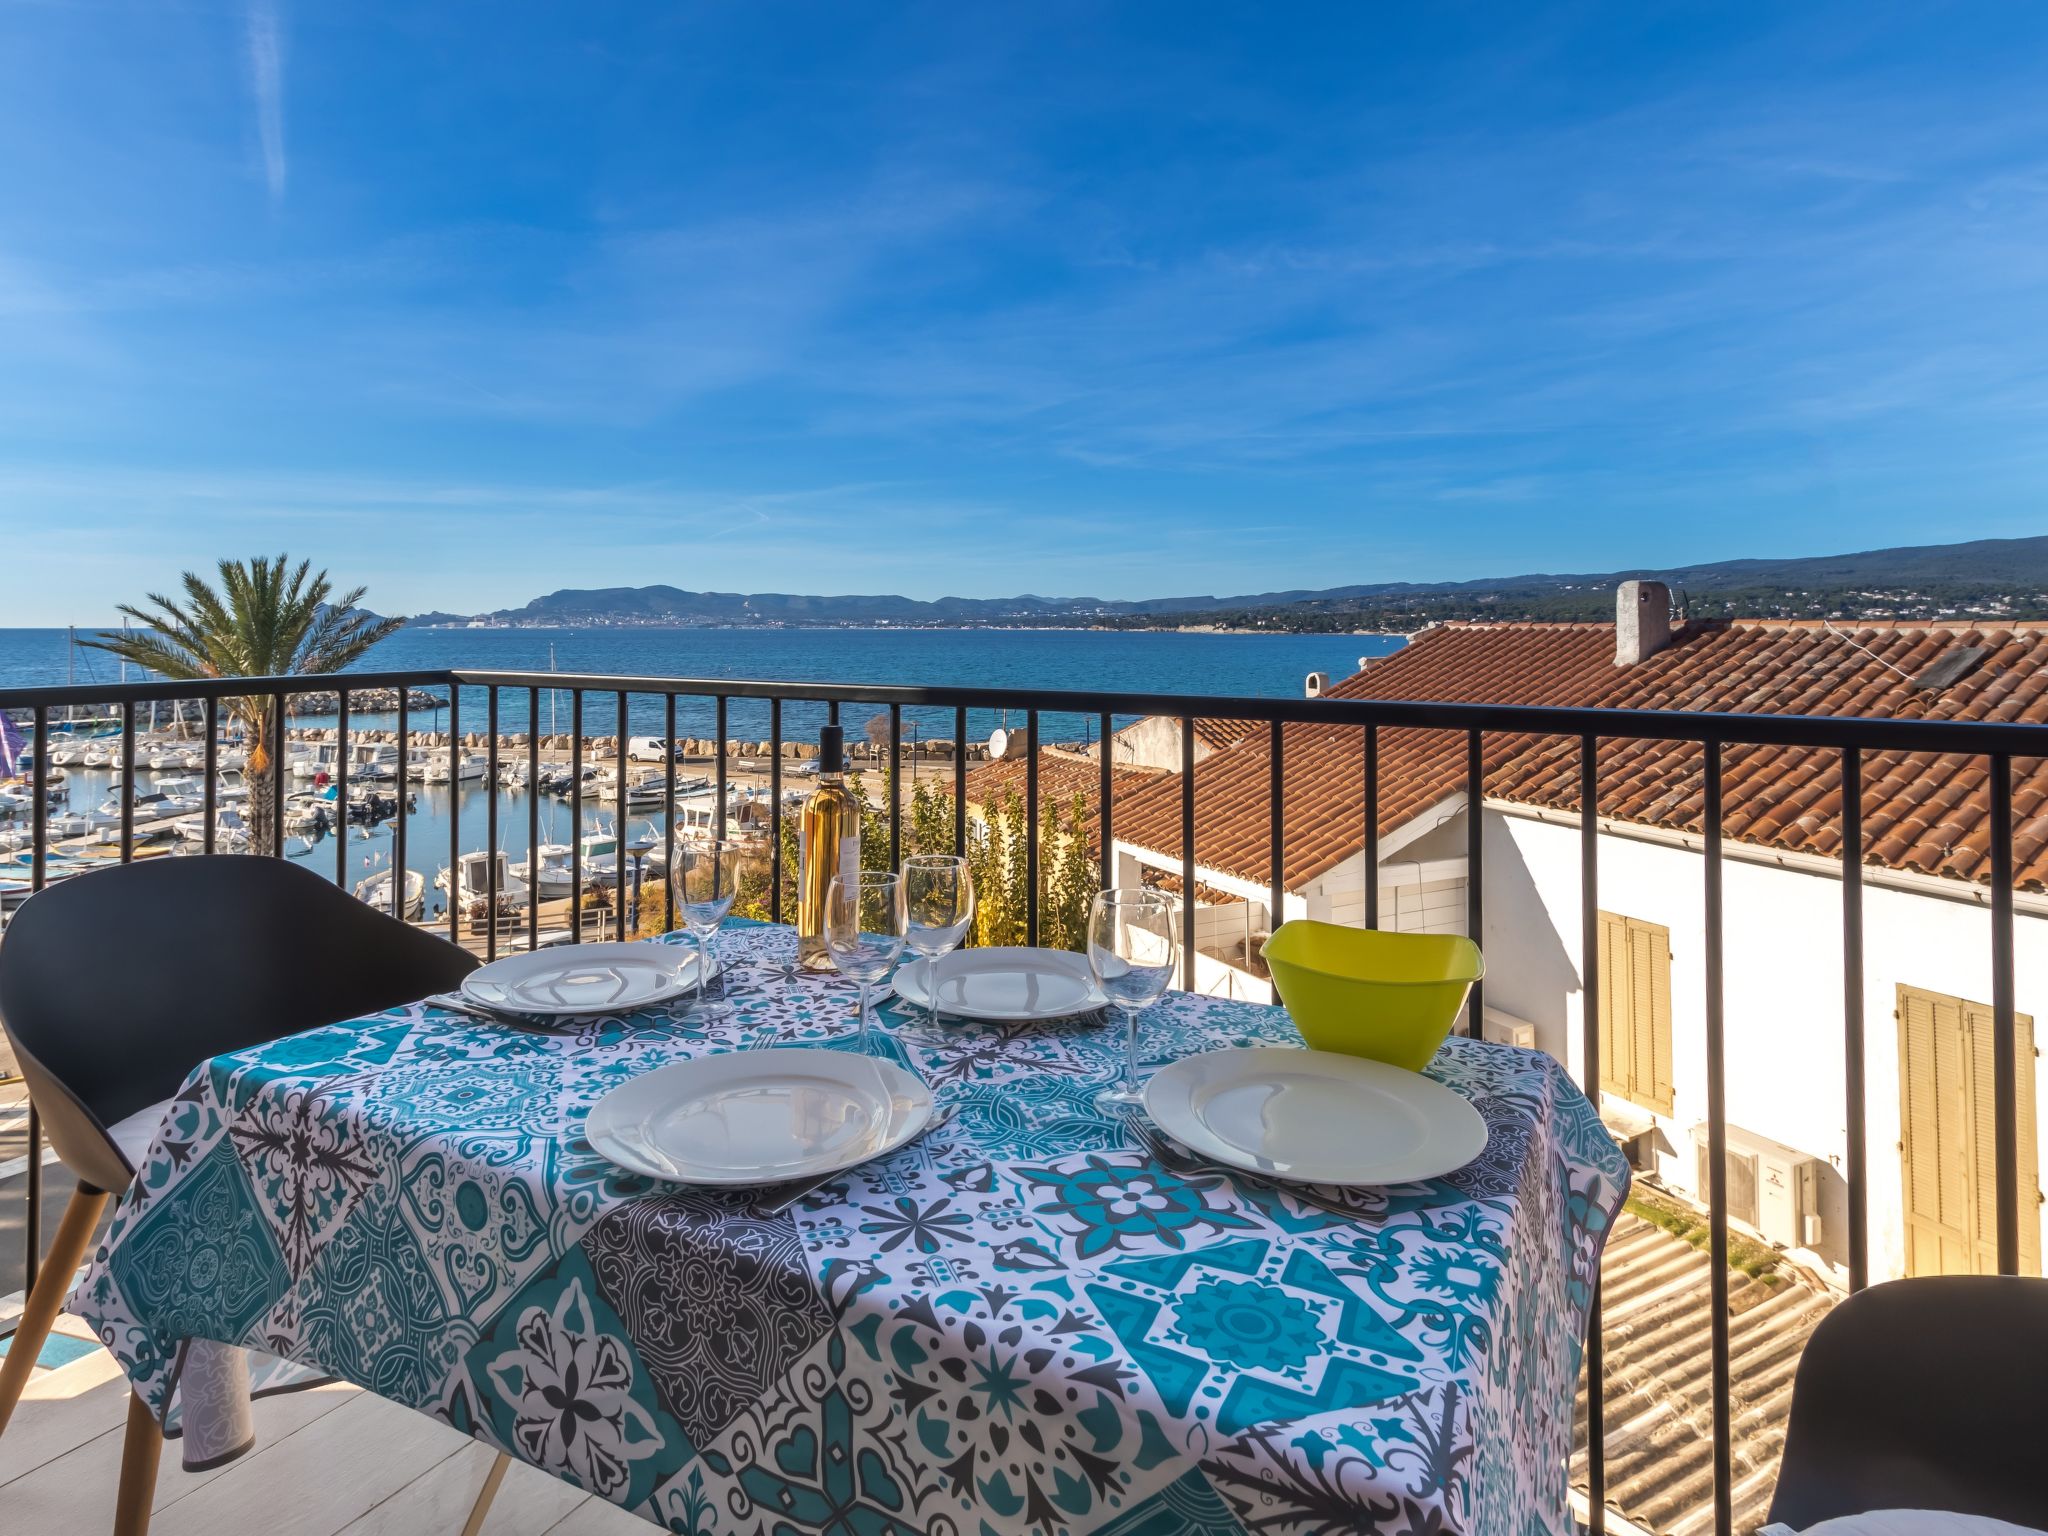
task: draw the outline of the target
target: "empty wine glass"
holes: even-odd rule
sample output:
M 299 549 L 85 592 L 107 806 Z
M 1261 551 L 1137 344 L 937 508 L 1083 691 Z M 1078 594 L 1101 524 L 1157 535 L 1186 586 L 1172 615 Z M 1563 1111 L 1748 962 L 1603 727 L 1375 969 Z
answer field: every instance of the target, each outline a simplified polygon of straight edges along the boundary
M 939 1034 L 938 994 L 939 960 L 964 941 L 975 911 L 975 888 L 966 858 L 954 855 L 916 855 L 903 861 L 902 888 L 906 915 L 905 946 L 926 961 L 924 981 L 927 998 L 926 1035 L 935 1039 Z
M 1121 1083 L 1098 1093 L 1093 1103 L 1102 1112 L 1113 1114 L 1143 1102 L 1138 1079 L 1138 1016 L 1168 989 L 1174 974 L 1178 950 L 1174 899 L 1164 892 L 1138 887 L 1120 887 L 1098 893 L 1092 903 L 1088 933 L 1088 960 L 1097 985 L 1113 1005 L 1123 1012 L 1126 1026 L 1126 1058 Z
M 852 877 L 834 876 L 827 890 L 824 932 L 827 948 L 836 969 L 859 985 L 858 1028 L 862 1053 L 871 1054 L 874 1042 L 868 1003 L 873 985 L 887 979 L 902 953 L 905 941 L 905 915 L 900 876 L 889 872 L 863 872 Z
M 678 909 L 700 952 L 695 996 L 696 1008 L 708 1017 L 720 1017 L 729 1012 L 729 1004 L 709 1002 L 706 983 L 713 966 L 713 939 L 734 904 L 740 869 L 742 846 L 733 841 L 693 840 L 675 844 L 671 864 Z

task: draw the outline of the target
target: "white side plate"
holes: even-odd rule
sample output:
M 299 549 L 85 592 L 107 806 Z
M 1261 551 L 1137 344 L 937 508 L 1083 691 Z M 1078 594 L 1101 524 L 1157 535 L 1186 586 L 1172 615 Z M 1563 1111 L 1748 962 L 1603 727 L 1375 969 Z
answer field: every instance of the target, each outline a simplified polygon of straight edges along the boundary
M 838 1172 L 894 1150 L 918 1135 L 933 1114 L 930 1089 L 895 1063 L 828 1049 L 776 1048 L 722 1053 L 669 1064 L 610 1091 L 591 1108 L 585 1133 L 593 1148 L 615 1164 L 657 1179 L 693 1185 L 754 1185 Z
M 669 1001 L 695 988 L 697 951 L 666 944 L 615 942 L 563 946 L 508 956 L 476 970 L 464 979 L 461 990 L 467 998 L 486 1007 L 542 1017 L 557 1017 L 625 1013 Z
M 1468 1100 L 1433 1080 L 1386 1064 L 1347 1055 L 1282 1047 L 1232 1047 L 1183 1058 L 1157 1071 L 1144 1086 L 1145 1110 L 1160 1128 L 1204 1158 L 1276 1179 L 1339 1186 L 1376 1186 L 1425 1180 L 1459 1169 L 1481 1153 L 1487 1138 L 1486 1124 Z
M 1096 985 L 1085 956 L 1067 951 L 1021 947 L 991 947 L 959 950 L 937 961 L 939 1011 L 943 1014 L 976 1021 L 1005 1022 L 1049 1021 L 1105 1007 L 1107 1000 Z M 900 999 L 918 1009 L 928 1008 L 932 962 L 919 958 L 902 965 L 894 975 L 893 990 Z

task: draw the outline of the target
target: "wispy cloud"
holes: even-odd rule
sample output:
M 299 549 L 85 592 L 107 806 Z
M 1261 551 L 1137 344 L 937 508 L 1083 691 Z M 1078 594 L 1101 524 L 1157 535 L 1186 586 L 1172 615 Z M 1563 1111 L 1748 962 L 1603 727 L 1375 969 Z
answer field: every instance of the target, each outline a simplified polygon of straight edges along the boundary
M 256 104 L 257 127 L 267 187 L 273 202 L 281 201 L 285 191 L 288 170 L 284 136 L 283 47 L 280 22 L 274 0 L 251 0 L 246 17 L 246 48 L 251 90 Z

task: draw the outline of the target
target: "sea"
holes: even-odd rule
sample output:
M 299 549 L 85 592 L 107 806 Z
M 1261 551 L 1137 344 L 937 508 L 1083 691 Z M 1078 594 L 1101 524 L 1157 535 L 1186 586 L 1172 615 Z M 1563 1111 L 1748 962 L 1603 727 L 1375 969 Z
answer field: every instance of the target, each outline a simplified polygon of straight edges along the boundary
M 650 677 L 1299 697 L 1311 671 L 1339 678 L 1403 643 L 1392 636 L 1076 630 L 718 629 L 694 628 L 406 629 L 381 642 L 351 670 L 387 672 L 454 668 Z M 407 822 L 407 864 L 427 877 L 430 908 L 439 899 L 430 882 L 456 845 L 466 850 L 487 846 L 489 787 L 418 786 Z M 125 674 L 112 656 L 73 643 L 66 629 L 0 629 L 0 689 L 120 682 Z M 389 865 L 393 841 L 389 827 L 351 829 L 343 848 L 329 838 L 293 839 L 288 855 L 350 884 Z M 527 811 L 518 795 L 498 790 L 500 843 L 517 862 L 526 855 Z M 767 738 L 767 705 L 737 698 L 729 704 L 728 735 L 743 739 Z M 666 700 L 644 693 L 628 698 L 631 734 L 666 734 Z M 1039 720 L 1042 741 L 1085 741 L 1100 728 L 1096 717 L 1047 714 Z M 714 736 L 716 708 L 709 699 L 678 699 L 677 735 Z M 566 689 L 539 692 L 538 728 L 553 734 L 571 731 L 572 701 Z M 827 709 L 807 700 L 784 705 L 786 739 L 814 738 Z M 950 738 L 955 730 L 952 710 L 905 710 L 906 732 Z M 585 695 L 585 734 L 611 734 L 617 723 L 615 695 Z M 524 688 L 500 693 L 499 728 L 507 733 L 527 730 L 530 696 Z M 541 841 L 567 841 L 569 806 L 543 796 Z M 99 804 L 106 776 L 74 768 L 73 809 Z M 459 723 L 465 734 L 485 728 L 486 691 L 464 689 Z M 1023 722 L 993 709 L 969 714 L 970 740 Z M 421 709 L 412 715 L 415 730 L 446 729 L 446 711 Z M 613 808 L 585 804 L 584 830 L 607 827 Z M 840 714 L 851 735 L 865 724 L 863 705 L 849 704 Z M 351 721 L 365 730 L 393 722 L 358 711 Z

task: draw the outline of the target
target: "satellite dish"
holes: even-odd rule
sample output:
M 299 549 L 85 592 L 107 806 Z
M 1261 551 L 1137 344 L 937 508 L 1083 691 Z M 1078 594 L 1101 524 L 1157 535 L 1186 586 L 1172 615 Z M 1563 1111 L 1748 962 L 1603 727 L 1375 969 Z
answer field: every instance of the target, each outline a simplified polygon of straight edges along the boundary
M 989 758 L 999 760 L 1006 757 L 1009 744 L 1010 734 L 1007 730 L 999 727 L 992 732 L 987 743 Z

